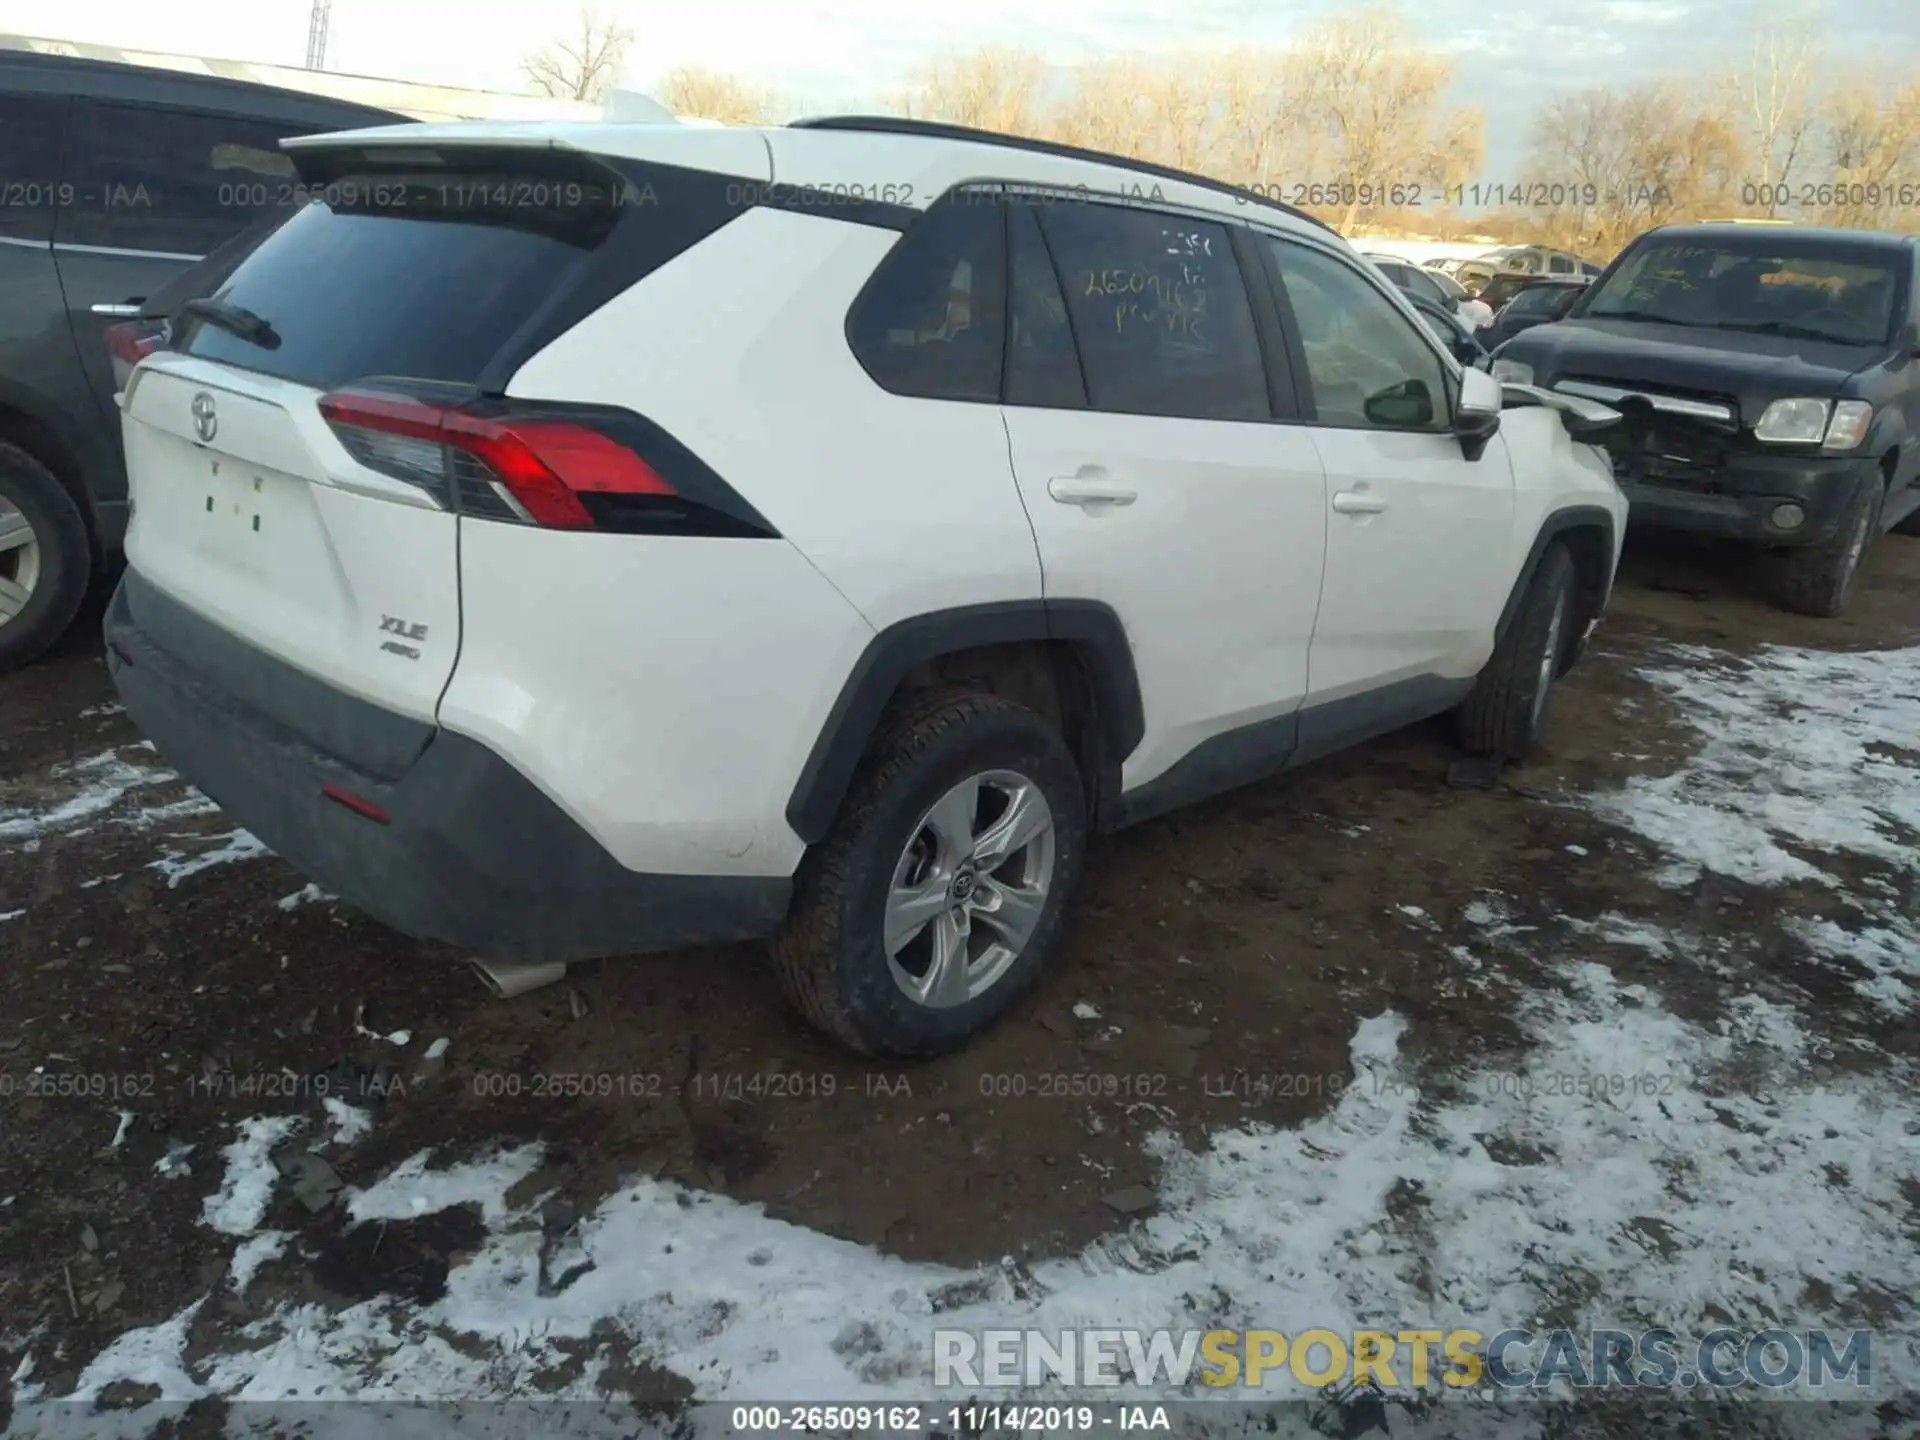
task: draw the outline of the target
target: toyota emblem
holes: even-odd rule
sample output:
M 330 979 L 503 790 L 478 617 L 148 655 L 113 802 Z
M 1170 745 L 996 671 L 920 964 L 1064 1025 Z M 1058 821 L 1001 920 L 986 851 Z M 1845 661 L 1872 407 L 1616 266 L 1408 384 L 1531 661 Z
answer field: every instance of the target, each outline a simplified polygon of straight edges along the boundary
M 211 442 L 217 433 L 218 425 L 213 397 L 203 390 L 195 395 L 190 406 L 195 434 L 202 443 Z

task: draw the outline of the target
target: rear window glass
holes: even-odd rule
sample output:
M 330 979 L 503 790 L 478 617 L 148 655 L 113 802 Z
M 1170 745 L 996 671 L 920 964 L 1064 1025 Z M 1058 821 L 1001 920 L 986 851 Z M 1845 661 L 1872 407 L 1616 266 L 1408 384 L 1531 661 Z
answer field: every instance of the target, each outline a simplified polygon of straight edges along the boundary
M 316 187 L 318 197 L 295 213 L 242 262 L 215 298 L 264 319 L 272 334 L 260 345 L 204 321 L 193 322 L 181 346 L 187 353 L 323 388 L 378 375 L 473 385 L 519 331 L 560 292 L 571 287 L 619 218 L 621 196 L 609 187 L 571 179 L 437 172 L 419 175 L 346 175 Z

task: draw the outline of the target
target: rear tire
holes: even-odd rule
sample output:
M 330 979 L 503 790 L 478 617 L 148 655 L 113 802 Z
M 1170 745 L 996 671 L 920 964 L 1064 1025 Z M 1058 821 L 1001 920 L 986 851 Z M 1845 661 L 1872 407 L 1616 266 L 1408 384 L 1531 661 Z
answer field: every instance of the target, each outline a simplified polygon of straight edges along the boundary
M 14 445 L 0 441 L 0 674 L 16 669 L 38 658 L 68 630 L 85 596 L 91 575 L 91 547 L 85 519 L 65 489 L 48 469 L 27 452 Z
M 1778 558 L 1774 588 L 1778 605 L 1789 612 L 1823 618 L 1835 618 L 1843 614 L 1851 598 L 1855 580 L 1866 549 L 1876 534 L 1884 487 L 1872 480 L 1860 483 L 1850 498 L 1834 537 L 1819 545 L 1789 550 Z
M 1571 636 L 1576 572 L 1572 557 L 1564 546 L 1555 542 L 1542 555 L 1518 613 L 1476 681 L 1474 689 L 1454 714 L 1459 744 L 1471 755 L 1516 759 L 1528 754 L 1544 733 L 1551 693 Z
M 929 1056 L 956 1048 L 992 1026 L 1034 984 L 1057 947 L 1063 916 L 1083 864 L 1087 833 L 1086 803 L 1079 770 L 1058 731 L 1036 713 L 991 694 L 944 692 L 896 711 L 857 777 L 828 836 L 801 863 L 792 913 L 771 949 L 789 1003 L 810 1023 L 860 1052 L 899 1057 Z

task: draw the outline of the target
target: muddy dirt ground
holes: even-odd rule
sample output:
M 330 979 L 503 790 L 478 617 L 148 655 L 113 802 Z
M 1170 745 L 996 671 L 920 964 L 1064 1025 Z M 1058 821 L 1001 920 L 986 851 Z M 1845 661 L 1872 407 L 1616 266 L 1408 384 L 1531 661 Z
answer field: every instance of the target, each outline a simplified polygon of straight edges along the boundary
M 1745 907 L 1742 924 L 1760 928 L 1793 891 L 1655 887 L 1642 850 L 1557 796 L 1668 768 L 1694 737 L 1635 671 L 1649 647 L 1680 640 L 1738 654 L 1767 642 L 1840 649 L 1920 644 L 1920 541 L 1890 537 L 1873 552 L 1850 618 L 1824 623 L 1782 615 L 1753 591 L 1743 554 L 1688 544 L 1635 542 L 1593 655 L 1559 694 L 1547 750 L 1490 790 L 1450 787 L 1445 731 L 1425 726 L 1105 841 L 1096 850 L 1059 965 L 1015 1017 L 968 1052 L 912 1068 L 855 1061 L 790 1020 L 756 951 L 731 949 L 596 964 L 514 1002 L 490 998 L 454 953 L 412 943 L 322 897 L 274 857 L 248 856 L 219 818 L 172 781 L 118 709 L 90 626 L 51 660 L 0 681 L 0 813 L 43 817 L 0 836 L 0 1298 L 10 1333 L 40 1335 L 38 1380 L 56 1391 L 115 1334 L 163 1319 L 218 1283 L 230 1257 L 203 1223 L 203 1204 L 237 1119 L 279 1112 L 322 1119 L 321 1085 L 378 1116 L 369 1135 L 330 1154 L 344 1184 L 360 1183 L 420 1149 L 539 1138 L 551 1156 L 538 1180 L 584 1211 L 625 1177 L 645 1173 L 764 1204 L 770 1214 L 904 1256 L 964 1264 L 1064 1253 L 1122 1225 L 1155 1170 L 1141 1136 L 1171 1123 L 1190 1139 L 1253 1119 L 1288 1126 L 1324 1109 L 1352 1075 L 1348 1049 L 1358 1019 L 1391 1007 L 1411 1020 L 1411 1051 L 1496 1057 L 1519 1042 L 1501 1006 L 1447 980 L 1439 955 L 1475 894 L 1498 889 L 1524 909 L 1667 911 L 1678 925 Z M 475 1240 L 454 1223 L 345 1234 L 337 1210 L 279 1195 L 268 1223 L 297 1233 L 313 1264 L 214 1302 L 239 1321 L 294 1293 L 342 1302 L 388 1291 L 428 1299 Z M 1908 1022 L 1865 1023 L 1890 1055 L 1920 1050 Z M 83 797 L 123 780 L 112 816 Z M 0 1430 L 14 1360 L 0 1353 Z M 679 1382 L 636 1376 L 635 1393 Z

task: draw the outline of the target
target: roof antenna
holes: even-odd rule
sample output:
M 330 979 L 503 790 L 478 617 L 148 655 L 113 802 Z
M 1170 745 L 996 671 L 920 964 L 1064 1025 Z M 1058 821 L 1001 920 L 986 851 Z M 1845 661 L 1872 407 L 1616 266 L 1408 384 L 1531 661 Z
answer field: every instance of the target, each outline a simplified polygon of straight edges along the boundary
M 305 69 L 316 70 L 325 70 L 325 56 L 331 7 L 331 0 L 313 0 L 311 11 L 305 65 Z

